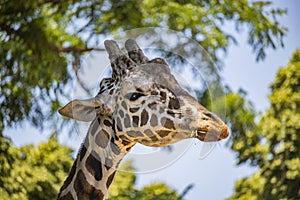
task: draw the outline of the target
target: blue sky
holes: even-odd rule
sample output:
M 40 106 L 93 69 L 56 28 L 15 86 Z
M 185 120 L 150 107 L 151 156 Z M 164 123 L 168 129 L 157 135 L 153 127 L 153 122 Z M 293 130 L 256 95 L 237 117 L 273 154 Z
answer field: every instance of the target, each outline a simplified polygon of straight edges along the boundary
M 137 179 L 138 186 L 141 187 L 152 182 L 161 181 L 165 182 L 179 191 L 179 192 L 190 183 L 194 183 L 195 187 L 189 192 L 186 199 L 199 200 L 197 199 L 217 200 L 224 199 L 232 194 L 235 181 L 244 176 L 250 175 L 256 170 L 245 166 L 235 167 L 235 155 L 224 146 L 224 142 L 218 143 L 210 154 L 203 159 L 199 159 L 200 152 L 203 145 L 196 141 L 191 141 L 184 146 L 187 147 L 182 155 L 174 162 L 162 169 L 154 172 L 138 174 Z M 292 53 L 298 48 L 300 48 L 300 26 L 299 17 L 300 0 L 275 0 L 273 5 L 283 8 L 288 8 L 288 14 L 281 21 L 289 30 L 287 36 L 284 41 L 285 47 L 276 51 L 268 50 L 266 59 L 262 62 L 255 62 L 255 56 L 246 42 L 247 38 L 245 33 L 236 35 L 239 45 L 230 47 L 227 55 L 224 61 L 225 65 L 224 69 L 222 73 L 225 83 L 228 83 L 235 92 L 241 87 L 248 92 L 248 98 L 253 102 L 256 109 L 260 111 L 267 109 L 269 105 L 267 97 L 269 93 L 268 87 L 273 80 L 279 67 L 286 66 Z M 45 141 L 47 133 L 40 134 L 39 131 L 25 124 L 23 128 L 8 130 L 4 134 L 11 136 L 14 143 L 18 146 L 30 143 L 37 143 L 41 141 Z M 77 137 L 72 141 L 77 144 L 81 142 L 82 137 Z M 157 159 L 152 162 L 159 162 Z

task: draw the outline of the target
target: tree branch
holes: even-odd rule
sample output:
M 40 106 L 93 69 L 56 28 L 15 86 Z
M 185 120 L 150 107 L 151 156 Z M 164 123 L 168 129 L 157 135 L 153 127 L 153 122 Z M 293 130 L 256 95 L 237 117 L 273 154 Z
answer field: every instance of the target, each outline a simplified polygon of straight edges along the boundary
M 2 29 L 4 31 L 8 34 L 6 35 L 11 35 L 16 33 L 17 31 L 9 26 L 8 26 L 4 24 L 0 24 L 0 33 Z
M 188 186 L 184 188 L 183 192 L 180 194 L 180 198 L 182 199 L 185 197 L 183 196 L 187 196 L 186 195 L 194 186 L 194 184 L 189 184 Z
M 64 47 L 58 46 L 53 44 L 52 47 L 55 51 L 60 52 L 67 53 L 71 53 L 75 52 L 80 54 L 91 51 L 105 51 L 105 49 L 101 48 L 79 48 L 72 46 L 68 47 Z
M 73 60 L 72 67 L 75 73 L 77 81 L 84 91 L 90 96 L 92 95 L 91 91 L 89 90 L 87 86 L 83 83 L 78 74 L 78 70 L 80 65 L 80 54 L 77 52 L 73 52 L 74 62 Z
M 51 3 L 56 4 L 62 2 L 62 0 L 44 0 L 44 3 Z
M 67 47 L 63 47 L 52 44 L 52 48 L 54 51 L 66 53 L 72 53 L 74 59 L 72 65 L 72 67 L 76 76 L 77 81 L 82 88 L 87 94 L 91 96 L 92 94 L 88 87 L 86 86 L 80 78 L 78 74 L 78 70 L 80 65 L 80 57 L 82 53 L 93 51 L 105 51 L 105 49 L 101 48 L 78 48 L 73 46 Z

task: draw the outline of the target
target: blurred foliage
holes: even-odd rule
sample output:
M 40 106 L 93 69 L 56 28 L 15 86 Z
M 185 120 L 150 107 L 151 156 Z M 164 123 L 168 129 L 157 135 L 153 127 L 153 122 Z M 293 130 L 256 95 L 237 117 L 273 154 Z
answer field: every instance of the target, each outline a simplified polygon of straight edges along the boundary
M 253 50 L 256 54 L 258 60 L 265 58 L 265 48 L 271 47 L 275 48 L 283 45 L 282 38 L 287 30 L 282 26 L 278 24 L 277 17 L 285 14 L 286 10 L 270 8 L 271 2 L 267 1 L 225 0 L 144 0 L 137 3 L 134 1 L 121 1 L 109 0 L 96 2 L 90 1 L 82 1 L 78 6 L 76 12 L 77 18 L 85 17 L 88 22 L 83 26 L 89 28 L 95 34 L 112 33 L 116 31 L 144 27 L 163 27 L 183 32 L 200 43 L 209 53 L 216 62 L 218 59 L 215 53 L 219 50 L 226 50 L 231 42 L 236 42 L 235 38 L 231 35 L 225 32 L 222 28 L 226 22 L 234 21 L 236 30 L 240 31 L 244 25 L 248 26 L 248 41 Z
M 247 163 L 254 165 L 256 162 L 256 158 L 252 152 L 252 148 L 249 148 L 249 146 L 254 147 L 260 139 L 260 137 L 252 132 L 256 126 L 255 119 L 258 115 L 251 101 L 247 100 L 247 93 L 241 89 L 236 93 L 232 91 L 229 87 L 226 87 L 224 92 L 219 92 L 220 95 L 218 97 L 218 91 L 213 91 L 220 88 L 215 89 L 211 87 L 203 93 L 202 97 L 199 100 L 199 102 L 213 112 L 218 114 L 225 122 L 229 126 L 230 132 L 230 139 L 227 144 L 236 153 L 237 157 L 237 165 L 247 161 L 251 161 Z M 214 98 L 210 95 L 214 94 Z
M 119 169 L 116 174 L 109 192 L 109 199 L 112 200 L 147 200 L 151 199 L 160 200 L 179 200 L 183 199 L 184 195 L 180 196 L 177 192 L 165 184 L 163 183 L 153 183 L 146 186 L 139 190 L 135 187 L 135 183 L 136 177 L 134 173 L 130 173 L 135 170 L 134 169 L 131 162 L 124 162 Z
M 231 137 L 228 143 L 230 147 L 237 155 L 237 164 L 249 164 L 252 166 L 257 167 L 258 171 L 251 177 L 246 177 L 237 181 L 235 187 L 235 193 L 228 199 L 233 200 L 237 199 L 242 200 L 254 199 L 252 200 L 269 199 L 286 199 L 293 200 L 300 199 L 300 158 L 299 154 L 300 140 L 298 136 L 300 128 L 300 50 L 297 50 L 292 56 L 290 61 L 286 67 L 280 68 L 274 82 L 270 85 L 271 93 L 269 97 L 270 103 L 270 108 L 262 115 L 257 123 L 259 115 L 255 110 L 251 102 L 247 100 L 246 92 L 242 90 L 234 94 L 227 86 L 225 95 L 212 100 L 210 93 L 219 93 L 214 91 L 212 87 L 210 91 L 207 90 L 200 99 L 201 103 L 221 116 L 225 113 L 225 121 L 230 126 L 231 132 Z
M 0 199 L 7 200 L 7 199 L 14 200 L 49 200 L 56 199 L 58 192 L 70 170 L 74 159 L 71 156 L 72 150 L 68 147 L 60 145 L 54 135 L 46 142 L 42 142 L 36 147 L 33 145 L 27 145 L 20 148 L 13 146 L 9 139 L 0 136 L 0 170 L 1 174 L 0 179 Z M 124 170 L 134 171 L 134 169 L 131 162 L 126 162 L 120 167 L 120 171 L 117 172 L 110 191 L 110 199 L 124 200 L 139 199 L 177 200 L 181 199 L 175 190 L 162 183 L 149 184 L 140 190 L 135 188 L 135 183 L 136 177 L 134 173 L 127 172 Z
M 287 66 L 279 69 L 274 82 L 270 85 L 271 93 L 269 97 L 270 103 L 270 108 L 264 114 L 251 134 L 260 139 L 254 144 L 251 138 L 243 143 L 249 150 L 249 156 L 248 160 L 252 161 L 256 160 L 254 165 L 260 168 L 252 177 L 246 177 L 238 181 L 235 186 L 235 192 L 233 196 L 229 198 L 231 200 L 240 199 L 277 199 L 296 200 L 300 199 L 300 158 L 299 154 L 300 150 L 300 139 L 299 135 L 300 131 L 300 50 L 297 50 L 292 56 L 290 61 Z
M 244 144 L 252 145 L 250 146 L 254 147 L 260 139 L 257 135 L 253 134 L 252 130 L 256 127 L 255 121 L 255 117 L 257 117 L 257 114 L 251 102 L 247 98 L 245 94 L 241 90 L 237 93 L 229 93 L 226 97 L 226 117 L 225 122 L 229 125 L 231 132 L 231 138 L 229 142 L 231 149 L 237 153 L 237 164 L 240 164 L 244 162 L 249 160 L 251 164 L 255 162 L 255 158 L 251 157 L 252 148 Z
M 265 48 L 277 48 L 283 45 L 282 40 L 287 31 L 276 19 L 287 12 L 282 9 L 272 8 L 271 3 L 262 1 L 249 2 L 245 0 L 204 0 L 198 1 L 173 0 L 153 1 L 145 0 L 137 2 L 133 1 L 98 0 L 30 0 L 21 3 L 17 0 L 1 0 L 0 5 L 0 95 L 0 133 L 6 127 L 10 127 L 27 119 L 35 127 L 41 127 L 51 121 L 55 126 L 60 125 L 54 117 L 57 109 L 60 105 L 60 97 L 71 92 L 65 91 L 66 83 L 77 75 L 77 71 L 80 66 L 80 56 L 89 51 L 95 50 L 100 41 L 100 36 L 104 36 L 125 30 L 137 28 L 157 26 L 183 32 L 189 37 L 199 42 L 217 63 L 222 63 L 221 58 L 217 56 L 218 51 L 226 51 L 231 43 L 236 43 L 236 39 L 222 28 L 229 23 L 234 23 L 237 32 L 246 29 L 249 44 L 259 60 L 265 58 Z
M 133 174 L 134 168 L 131 161 L 128 162 L 124 162 L 119 168 L 113 180 L 109 193 L 109 199 L 116 200 L 130 199 L 134 197 L 137 191 L 134 185 L 135 181 L 136 181 L 136 177 L 134 173 Z
M 19 1 L 1 1 L 0 6 L 0 69 L 1 67 L 0 76 L 0 101 L 1 105 L 0 120 L 0 131 L 7 126 L 11 126 L 25 119 L 30 121 L 34 125 L 39 127 L 42 123 L 46 116 L 50 116 L 54 112 L 57 99 L 56 95 L 61 86 L 66 83 L 69 77 L 67 70 L 67 60 L 65 55 L 55 50 L 55 46 L 62 46 L 66 40 L 70 41 L 74 40 L 65 30 L 67 24 L 63 24 L 63 15 L 64 11 L 58 11 L 59 9 L 47 4 L 40 0 L 38 1 L 33 0 L 20 3 Z M 44 105 L 53 105 L 49 107 Z
M 41 200 L 46 199 L 56 199 L 59 190 L 72 165 L 73 161 L 71 157 L 72 150 L 68 147 L 60 145 L 56 139 L 52 136 L 46 143 L 41 143 L 36 147 L 32 145 L 27 145 L 20 148 L 14 147 L 9 140 L 1 136 L 0 151 L 0 169 L 1 173 L 0 180 L 0 199 L 22 200 L 31 199 Z

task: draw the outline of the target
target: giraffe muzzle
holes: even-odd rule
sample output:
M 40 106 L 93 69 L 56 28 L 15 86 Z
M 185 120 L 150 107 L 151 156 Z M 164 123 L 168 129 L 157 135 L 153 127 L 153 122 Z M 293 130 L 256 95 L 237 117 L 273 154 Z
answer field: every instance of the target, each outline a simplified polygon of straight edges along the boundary
M 205 117 L 203 117 L 200 123 L 200 125 L 194 132 L 194 136 L 200 140 L 204 142 L 208 142 L 219 141 L 228 137 L 229 134 L 229 130 L 227 126 L 218 116 L 211 112 L 208 111 L 203 113 Z
M 195 137 L 204 142 L 208 142 L 219 141 L 228 137 L 229 133 L 228 127 L 224 124 L 221 128 L 222 129 L 218 130 L 212 129 L 208 127 L 209 128 L 200 128 L 196 130 L 194 134 L 195 136 Z

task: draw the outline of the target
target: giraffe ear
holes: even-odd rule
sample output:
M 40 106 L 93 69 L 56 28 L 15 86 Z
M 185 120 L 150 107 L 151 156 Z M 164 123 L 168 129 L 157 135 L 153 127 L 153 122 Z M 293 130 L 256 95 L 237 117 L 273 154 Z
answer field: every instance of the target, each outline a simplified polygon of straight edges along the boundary
M 94 99 L 96 98 L 90 98 L 92 99 L 80 100 L 74 100 L 70 102 L 58 111 L 61 115 L 67 117 L 81 121 L 89 122 L 89 121 L 93 120 L 96 116 L 97 110 L 101 105 L 102 104 Z

